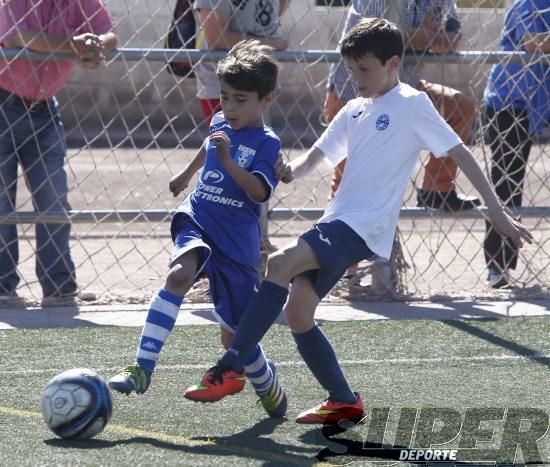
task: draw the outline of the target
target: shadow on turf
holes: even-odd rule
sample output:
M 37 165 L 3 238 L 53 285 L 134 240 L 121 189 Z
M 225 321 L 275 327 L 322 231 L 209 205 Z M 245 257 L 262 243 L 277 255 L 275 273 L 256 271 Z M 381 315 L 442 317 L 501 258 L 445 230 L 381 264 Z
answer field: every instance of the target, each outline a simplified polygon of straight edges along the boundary
M 310 430 L 301 435 L 300 439 L 303 443 L 318 446 L 324 446 L 315 456 L 317 461 L 330 463 L 330 465 L 347 465 L 357 460 L 374 460 L 378 461 L 387 460 L 394 464 L 398 462 L 399 458 L 398 454 L 400 449 L 407 449 L 407 447 L 399 446 L 392 446 L 391 449 L 380 444 L 367 441 L 358 433 L 353 430 L 359 428 L 363 423 L 354 424 L 349 422 L 351 426 L 345 428 L 338 425 L 327 425 Z
M 80 310 L 78 306 L 71 306 L 67 307 L 56 307 L 36 309 L 16 308 L 0 308 L 0 322 L 8 324 L 17 329 L 31 329 L 54 328 L 107 327 L 112 326 L 99 324 L 77 318 Z
M 405 303 L 400 303 L 394 306 L 387 306 L 387 303 L 378 304 L 375 302 L 351 302 L 350 305 L 353 309 L 369 312 L 395 320 L 431 320 L 466 319 L 475 318 L 496 319 L 506 317 L 502 314 L 498 313 L 480 307 L 484 303 L 470 302 L 459 302 L 446 301 L 442 302 L 433 302 L 446 308 L 439 308 L 431 306 L 420 306 L 418 303 L 413 306 Z
M 48 439 L 43 442 L 48 445 L 61 448 L 92 449 L 99 449 L 112 448 L 116 446 L 139 444 L 196 455 L 226 456 L 241 457 L 263 461 L 265 465 L 281 465 L 281 461 L 287 464 L 303 464 L 309 461 L 313 461 L 316 453 L 314 449 L 305 448 L 290 444 L 280 444 L 270 438 L 262 436 L 272 434 L 276 427 L 287 420 L 285 419 L 263 419 L 250 428 L 230 436 L 220 437 L 194 437 L 189 439 L 193 441 L 211 441 L 212 445 L 189 446 L 145 436 L 138 436 L 114 441 L 97 439 L 85 440 L 65 440 L 57 438 Z M 300 450 L 304 455 L 294 454 Z
M 487 341 L 494 345 L 507 349 L 534 362 L 545 366 L 550 367 L 550 358 L 541 358 L 539 353 L 533 349 L 501 337 L 494 335 L 489 332 L 479 328 L 472 324 L 475 321 L 451 320 L 444 320 L 442 323 L 464 332 L 466 332 L 474 336 Z

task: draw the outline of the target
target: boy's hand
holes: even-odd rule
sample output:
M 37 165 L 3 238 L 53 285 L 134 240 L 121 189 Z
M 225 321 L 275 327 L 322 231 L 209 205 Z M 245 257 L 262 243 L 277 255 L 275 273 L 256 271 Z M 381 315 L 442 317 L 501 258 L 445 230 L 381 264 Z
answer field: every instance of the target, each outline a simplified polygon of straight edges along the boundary
M 503 237 L 511 240 L 520 249 L 523 245 L 523 240 L 530 244 L 533 242 L 533 236 L 525 226 L 519 222 L 515 220 L 503 210 L 495 215 L 495 214 L 489 214 L 491 223 L 494 230 Z
M 172 196 L 177 197 L 180 193 L 186 189 L 189 184 L 190 178 L 184 173 L 180 173 L 171 178 L 169 185 L 169 191 L 174 195 Z
M 221 131 L 217 131 L 210 135 L 210 141 L 214 143 L 218 160 L 222 165 L 226 164 L 228 162 L 232 161 L 231 154 L 231 142 L 229 138 L 225 132 Z
M 287 184 L 293 181 L 294 179 L 291 166 L 285 162 L 281 153 L 279 153 L 278 157 L 275 164 L 275 173 L 279 181 L 283 183 Z

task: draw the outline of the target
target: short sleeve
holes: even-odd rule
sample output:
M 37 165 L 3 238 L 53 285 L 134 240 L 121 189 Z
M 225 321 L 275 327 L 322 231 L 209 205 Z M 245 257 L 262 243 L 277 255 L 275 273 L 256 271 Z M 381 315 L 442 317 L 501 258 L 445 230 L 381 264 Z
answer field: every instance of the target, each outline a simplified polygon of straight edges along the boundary
M 19 31 L 24 31 L 29 29 L 26 24 L 25 18 L 30 14 L 27 7 L 27 2 L 24 0 L 12 0 L 8 2 L 0 2 L 0 43 L 4 42 L 6 38 Z
M 415 97 L 416 101 L 412 109 L 411 122 L 413 126 L 413 130 L 419 142 L 421 149 L 426 149 L 430 151 L 437 157 L 444 157 L 450 149 L 462 143 L 460 138 L 440 115 L 435 108 L 425 93 L 421 93 Z
M 270 138 L 261 143 L 254 158 L 254 162 L 252 166 L 251 173 L 260 175 L 264 179 L 270 190 L 266 202 L 273 194 L 278 182 L 275 170 L 275 163 L 281 148 L 281 142 L 276 138 Z
M 81 3 L 84 17 L 83 26 L 79 32 L 83 33 L 88 32 L 98 35 L 104 34 L 114 29 L 114 24 L 113 19 L 105 7 L 101 0 L 88 0 Z
M 194 9 L 198 10 L 203 9 L 213 10 L 217 11 L 231 15 L 233 11 L 231 4 L 229 0 L 195 0 L 194 5 Z
M 349 102 L 341 109 L 314 145 L 316 147 L 322 151 L 327 161 L 331 167 L 335 167 L 339 162 L 346 158 L 347 154 L 348 138 L 348 113 L 350 106 Z

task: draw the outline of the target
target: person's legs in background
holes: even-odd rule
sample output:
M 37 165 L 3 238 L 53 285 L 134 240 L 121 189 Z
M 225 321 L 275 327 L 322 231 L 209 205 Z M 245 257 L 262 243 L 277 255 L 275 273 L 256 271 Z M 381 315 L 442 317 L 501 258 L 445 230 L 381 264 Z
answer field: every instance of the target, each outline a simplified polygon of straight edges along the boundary
M 66 149 L 64 129 L 56 106 L 52 103 L 49 110 L 35 113 L 28 111 L 33 131 L 21 146 L 19 152 L 27 184 L 32 196 L 36 212 L 65 212 L 71 209 L 67 199 L 68 191 L 67 175 L 64 168 Z M 71 223 L 57 224 L 45 224 L 37 223 L 36 228 L 37 245 L 36 258 L 36 273 L 43 290 L 44 297 L 75 296 L 77 291 L 75 268 L 70 251 L 69 242 Z
M 15 138 L 13 125 L 17 123 L 19 127 L 24 126 L 24 122 L 20 122 L 23 112 L 18 109 L 12 108 L 13 104 L 8 102 L 3 102 L 0 114 L 0 213 L 5 214 L 12 213 L 15 209 L 17 181 L 17 168 L 18 160 L 16 150 L 17 143 Z M 7 298 L 15 296 L 15 291 L 19 282 L 20 278 L 17 272 L 17 267 L 19 256 L 17 230 L 17 225 L 0 223 L 0 297 Z
M 528 133 L 528 121 L 526 112 L 511 109 L 498 111 L 488 107 L 486 111 L 488 126 L 488 135 L 492 154 L 491 175 L 491 181 L 500 200 L 508 207 L 520 207 L 522 203 L 523 185 L 528 158 L 532 143 Z M 502 237 L 494 231 L 490 223 L 486 221 L 486 234 L 484 242 L 484 252 L 487 268 L 489 285 L 494 288 L 502 288 L 509 285 L 508 269 L 516 269 L 518 254 L 518 248 L 510 241 Z
M 417 206 L 433 209 L 443 209 L 447 211 L 457 211 L 471 209 L 481 204 L 477 197 L 457 194 L 455 182 L 459 166 L 449 157 L 437 158 L 430 153 L 425 169 L 422 187 L 418 192 Z M 476 110 L 476 106 L 472 99 L 454 89 L 437 84 L 429 83 L 423 80 L 417 85 L 417 89 L 426 93 L 440 114 L 463 141 L 467 142 L 471 134 L 471 130 Z

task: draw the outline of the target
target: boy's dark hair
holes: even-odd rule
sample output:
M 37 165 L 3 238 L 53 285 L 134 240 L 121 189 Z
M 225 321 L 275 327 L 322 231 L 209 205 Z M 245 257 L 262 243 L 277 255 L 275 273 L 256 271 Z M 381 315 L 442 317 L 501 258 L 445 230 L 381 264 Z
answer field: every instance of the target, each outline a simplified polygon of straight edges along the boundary
M 277 61 L 268 53 L 275 50 L 269 46 L 261 44 L 258 40 L 247 40 L 238 42 L 229 52 L 227 56 L 218 62 L 216 73 L 219 79 L 236 89 L 249 92 L 257 92 L 260 100 L 271 92 L 275 90 L 279 68 Z
M 398 27 L 393 23 L 385 19 L 379 18 L 364 18 L 357 23 L 346 35 L 343 40 L 341 46 L 341 56 L 357 60 L 368 54 L 378 58 L 383 66 L 389 58 L 395 56 L 402 57 L 404 47 L 402 35 Z

